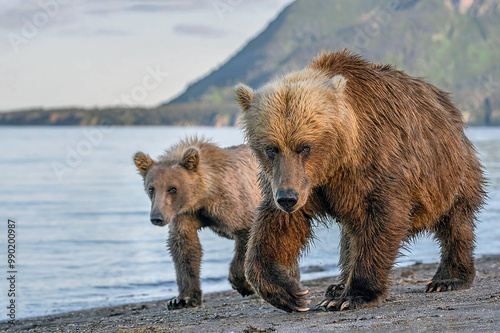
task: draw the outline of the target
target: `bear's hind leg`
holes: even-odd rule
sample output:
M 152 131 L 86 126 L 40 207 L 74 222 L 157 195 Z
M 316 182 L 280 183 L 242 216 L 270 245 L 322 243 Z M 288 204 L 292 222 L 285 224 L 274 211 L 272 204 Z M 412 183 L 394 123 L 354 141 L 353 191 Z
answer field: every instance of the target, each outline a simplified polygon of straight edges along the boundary
M 341 228 L 340 233 L 340 253 L 339 264 L 341 271 L 340 280 L 338 284 L 333 284 L 329 285 L 325 293 L 324 300 L 317 305 L 319 306 L 325 306 L 333 300 L 339 298 L 344 290 L 348 278 L 350 273 L 349 259 L 350 249 L 350 239 L 347 233 Z
M 249 284 L 245 276 L 244 268 L 244 264 L 247 247 L 248 239 L 248 233 L 246 230 L 244 233 L 240 233 L 236 238 L 235 245 L 235 253 L 230 265 L 229 276 L 229 280 L 233 289 L 234 289 L 244 297 L 254 294 L 253 290 Z
M 366 307 L 377 306 L 383 299 L 388 290 L 391 269 L 394 264 L 401 244 L 408 232 L 409 224 L 408 218 L 409 214 L 408 202 L 403 196 L 397 199 L 386 199 L 385 192 L 375 192 L 368 199 L 368 209 L 348 222 L 342 221 L 344 230 L 349 236 L 349 241 L 348 270 L 348 276 L 343 290 L 339 290 L 332 295 L 334 299 L 326 298 L 319 304 L 327 310 L 336 310 L 357 309 Z
M 471 205 L 469 201 L 463 199 L 456 202 L 448 214 L 440 219 L 435 227 L 435 236 L 439 240 L 441 249 L 441 261 L 437 271 L 432 280 L 427 283 L 426 292 L 439 292 L 451 290 L 467 289 L 472 285 L 475 274 L 473 253 L 474 247 L 474 242 L 475 214 L 479 205 Z

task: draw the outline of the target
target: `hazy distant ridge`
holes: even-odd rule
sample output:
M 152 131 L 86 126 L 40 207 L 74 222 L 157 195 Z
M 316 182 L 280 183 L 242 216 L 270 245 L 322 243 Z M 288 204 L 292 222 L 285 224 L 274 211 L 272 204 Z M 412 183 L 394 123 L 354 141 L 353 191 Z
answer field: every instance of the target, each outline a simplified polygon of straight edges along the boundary
M 232 87 L 240 81 L 256 88 L 273 77 L 302 67 L 323 49 L 335 50 L 347 47 L 374 62 L 389 62 L 413 75 L 422 76 L 442 89 L 450 92 L 464 114 L 464 119 L 471 125 L 500 125 L 500 5 L 498 0 L 318 0 L 312 1 L 298 0 L 283 10 L 269 26 L 219 68 L 189 86 L 186 91 L 171 101 L 156 108 L 146 109 L 118 109 L 114 108 L 83 110 L 31 110 L 23 112 L 0 114 L 0 124 L 25 125 L 29 124 L 82 125 L 98 124 L 105 121 L 112 124 L 137 125 L 231 125 L 236 122 L 238 110 L 234 103 Z

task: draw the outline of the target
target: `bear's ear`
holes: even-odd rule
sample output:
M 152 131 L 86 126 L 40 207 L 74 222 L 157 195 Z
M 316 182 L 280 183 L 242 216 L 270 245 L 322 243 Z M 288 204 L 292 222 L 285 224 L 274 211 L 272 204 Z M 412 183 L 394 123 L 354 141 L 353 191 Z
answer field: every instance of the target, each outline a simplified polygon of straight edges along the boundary
M 198 167 L 200 156 L 199 158 L 200 153 L 198 148 L 194 147 L 189 147 L 184 153 L 181 161 L 181 165 L 183 166 L 188 170 L 194 170 Z
M 153 165 L 157 163 L 148 155 L 143 153 L 144 152 L 138 152 L 134 155 L 133 160 L 135 165 L 142 176 L 145 177 L 146 174 L 149 168 L 153 166 Z
M 347 82 L 347 80 L 344 76 L 340 75 L 335 75 L 330 81 L 331 86 L 340 94 L 341 94 L 344 92 Z
M 243 111 L 247 111 L 250 107 L 252 101 L 254 97 L 254 91 L 249 87 L 241 83 L 240 83 L 235 87 L 236 99 L 238 103 L 239 103 L 242 108 Z

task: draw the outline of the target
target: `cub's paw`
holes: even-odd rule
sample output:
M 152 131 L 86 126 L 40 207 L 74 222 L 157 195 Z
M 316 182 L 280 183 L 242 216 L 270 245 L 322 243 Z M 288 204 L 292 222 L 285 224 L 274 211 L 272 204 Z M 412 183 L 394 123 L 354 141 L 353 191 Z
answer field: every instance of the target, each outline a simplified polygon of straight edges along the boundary
M 426 292 L 430 293 L 431 292 L 441 292 L 455 290 L 467 289 L 470 287 L 471 283 L 458 279 L 447 279 L 445 280 L 439 280 L 429 281 L 426 285 Z
M 191 307 L 195 307 L 199 306 L 201 302 L 199 302 L 195 299 L 193 299 L 189 297 L 181 298 L 176 298 L 178 297 L 171 299 L 167 305 L 168 310 L 174 310 Z
M 235 289 L 240 295 L 244 297 L 249 296 L 254 294 L 254 292 L 253 290 L 248 283 L 245 282 L 244 284 L 234 285 L 232 285 L 233 289 Z
M 253 290 L 247 281 L 245 277 L 235 277 L 230 275 L 229 280 L 233 289 L 237 291 L 238 293 L 244 297 L 247 296 L 254 294 Z

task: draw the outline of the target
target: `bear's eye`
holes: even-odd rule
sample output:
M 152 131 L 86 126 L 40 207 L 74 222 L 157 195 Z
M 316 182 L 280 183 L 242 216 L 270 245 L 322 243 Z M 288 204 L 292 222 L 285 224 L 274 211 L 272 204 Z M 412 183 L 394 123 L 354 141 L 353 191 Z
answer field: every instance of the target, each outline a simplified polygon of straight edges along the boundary
M 265 149 L 265 154 L 270 158 L 274 157 L 277 153 L 278 155 L 279 149 L 277 147 L 269 146 L 268 145 Z
M 305 145 L 303 146 L 299 149 L 299 153 L 302 154 L 309 154 L 311 150 L 311 147 L 309 145 Z
M 155 190 L 155 188 L 153 187 L 149 187 L 148 189 L 148 193 L 151 195 L 153 195 L 153 194 Z
M 170 187 L 168 190 L 169 193 L 171 194 L 175 194 L 177 191 L 176 187 Z

